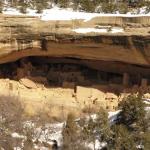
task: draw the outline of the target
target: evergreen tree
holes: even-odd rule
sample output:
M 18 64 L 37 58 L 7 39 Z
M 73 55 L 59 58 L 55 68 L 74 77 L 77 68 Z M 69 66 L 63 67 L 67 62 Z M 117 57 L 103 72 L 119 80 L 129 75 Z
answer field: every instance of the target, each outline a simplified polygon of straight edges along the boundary
M 19 9 L 21 13 L 26 13 L 28 7 L 28 3 L 24 0 L 19 0 L 18 3 Z
M 0 3 L 0 13 L 2 13 L 3 7 L 1 0 Z
M 83 145 L 81 143 L 80 130 L 75 121 L 75 118 L 73 114 L 68 114 L 67 120 L 62 133 L 63 137 L 63 149 L 66 150 L 83 150 L 85 149 Z
M 121 122 L 129 128 L 136 130 L 138 130 L 145 131 L 147 127 L 146 115 L 145 106 L 144 101 L 143 103 L 142 96 L 140 95 L 130 95 L 122 101 L 120 105 L 121 110 L 122 110 L 120 114 Z
M 96 123 L 93 119 L 93 118 L 90 117 L 87 123 L 85 119 L 83 124 L 83 122 L 82 121 L 83 125 L 82 128 L 83 128 L 82 132 L 82 136 L 84 140 L 84 141 L 91 142 L 92 142 L 94 146 L 94 150 L 95 148 L 96 136 L 97 134 L 95 130 L 96 128 Z
M 117 4 L 116 3 L 108 2 L 103 2 L 101 6 L 102 10 L 102 12 L 107 13 L 114 13 L 117 9 Z
M 117 10 L 120 12 L 118 13 L 125 14 L 128 12 L 128 3 L 126 2 L 122 2 L 117 5 Z
M 108 118 L 108 114 L 102 107 L 97 114 L 96 123 L 96 130 L 99 136 L 99 141 L 102 142 L 107 142 L 109 141 L 111 137 L 111 133 L 110 124 Z
M 144 150 L 149 150 L 150 148 L 150 131 L 147 131 L 145 134 L 144 132 L 143 139 Z
M 7 3 L 12 7 L 16 7 L 19 1 L 20 0 L 8 0 Z M 24 2 L 24 1 L 23 0 L 23 2 Z
M 120 119 L 120 123 L 126 126 L 126 127 L 134 139 L 134 141 L 136 144 L 137 145 L 144 145 L 145 140 L 144 135 L 145 133 L 149 132 L 148 127 L 149 129 L 149 120 L 150 119 L 146 118 L 146 114 L 145 105 L 142 99 L 142 96 L 140 95 L 129 95 L 127 98 L 122 101 L 121 106 L 122 111 L 121 112 L 119 117 Z
M 74 10 L 78 10 L 80 4 L 80 0 L 73 0 L 73 8 Z
M 80 0 L 81 9 L 88 12 L 95 12 L 95 6 L 92 0 Z
M 122 125 L 114 125 L 113 128 L 113 135 L 114 133 L 113 139 L 113 143 L 110 148 L 112 149 L 119 150 L 136 150 L 136 145 L 132 136 L 126 127 Z
M 82 129 L 83 129 L 82 132 L 82 136 L 85 141 L 92 142 L 94 146 L 94 150 L 95 148 L 95 143 L 97 139 L 101 144 L 101 142 L 105 142 L 109 143 L 111 139 L 111 132 L 109 123 L 108 118 L 108 114 L 102 107 L 93 119 L 93 117 L 90 117 L 87 121 L 86 119 L 80 124 Z
M 69 5 L 69 0 L 58 0 L 58 3 L 61 8 L 67 8 Z
M 150 1 L 147 1 L 146 4 L 146 13 L 149 13 L 150 11 Z
M 37 10 L 37 13 L 42 13 L 43 9 L 45 9 L 49 8 L 49 3 L 48 5 L 49 0 L 41 0 L 43 1 L 39 0 L 31 0 L 31 2 L 30 2 L 33 7 L 33 8 Z

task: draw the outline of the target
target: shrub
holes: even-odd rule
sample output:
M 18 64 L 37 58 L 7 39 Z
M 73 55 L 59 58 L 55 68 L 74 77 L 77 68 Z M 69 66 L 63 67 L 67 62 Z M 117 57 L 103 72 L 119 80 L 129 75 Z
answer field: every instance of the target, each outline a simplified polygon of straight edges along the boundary
M 94 1 L 88 0 L 82 0 L 80 1 L 81 9 L 88 12 L 95 12 L 95 6 L 93 2 Z
M 118 8 L 119 13 L 126 14 L 128 11 L 128 5 L 125 1 L 124 3 L 119 3 Z
M 20 133 L 22 130 L 22 121 L 23 117 L 22 112 L 23 112 L 23 108 L 21 104 L 17 98 L 15 97 L 7 97 L 3 96 L 1 97 L 0 98 L 0 131 L 1 129 L 0 136 L 0 146 L 4 148 L 5 149 L 12 149 L 15 145 L 14 140 L 11 135 L 12 133 L 16 132 Z
M 114 13 L 117 9 L 117 5 L 114 3 L 108 2 L 110 3 L 104 2 L 102 4 L 102 11 L 105 13 Z
M 62 8 L 67 8 L 69 5 L 69 0 L 58 0 L 59 6 Z
M 75 118 L 73 114 L 68 114 L 67 120 L 62 133 L 63 137 L 63 149 L 68 150 L 84 150 L 84 148 L 81 143 L 82 143 L 81 140 L 82 142 L 80 135 L 80 130 L 75 121 Z
M 117 125 L 113 126 L 113 135 L 114 133 L 113 138 L 113 143 L 111 147 L 112 149 L 112 147 L 117 150 L 130 150 L 128 149 L 132 150 L 136 150 L 136 145 L 134 141 L 134 139 L 130 133 L 125 126 L 121 125 Z
M 122 109 L 120 116 L 121 114 L 121 122 L 127 126 L 130 127 L 135 123 L 137 128 L 138 126 L 144 128 L 146 124 L 144 122 L 146 121 L 145 117 L 146 117 L 145 105 L 142 99 L 142 96 L 140 95 L 129 95 L 128 97 L 123 100 L 120 104 L 120 108 Z

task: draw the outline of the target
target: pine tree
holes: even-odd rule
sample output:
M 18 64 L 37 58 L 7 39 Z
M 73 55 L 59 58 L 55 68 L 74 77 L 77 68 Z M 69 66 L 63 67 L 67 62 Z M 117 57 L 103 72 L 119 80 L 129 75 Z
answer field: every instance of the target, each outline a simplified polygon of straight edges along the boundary
M 142 99 L 142 96 L 140 95 L 130 95 L 122 101 L 120 105 L 121 110 L 122 110 L 120 114 L 121 120 L 121 122 L 129 128 L 131 128 L 135 130 L 135 129 L 138 130 L 145 131 L 147 127 L 147 122 L 145 118 L 146 118 L 145 104 L 144 103 Z
M 88 0 L 80 0 L 81 9 L 88 12 L 95 12 L 95 6 L 93 2 L 94 1 Z
M 19 7 L 20 12 L 22 13 L 26 13 L 26 11 L 28 7 L 28 3 L 24 0 L 19 0 L 17 4 Z
M 126 2 L 120 2 L 117 6 L 117 8 L 119 12 L 119 13 L 126 14 L 128 11 L 128 3 Z
M 0 0 L 0 13 L 2 13 L 3 8 L 3 4 Z
M 111 149 L 120 150 L 136 150 L 136 145 L 132 136 L 126 127 L 122 125 L 114 125 L 113 128 L 113 135 L 114 133 L 113 139 L 113 143 L 110 147 Z
M 69 5 L 69 0 L 58 0 L 58 3 L 61 8 L 67 8 Z
M 150 131 L 149 131 L 145 133 L 144 133 L 143 138 L 144 140 L 143 139 L 144 150 L 149 150 L 150 148 Z
M 8 0 L 7 3 L 12 7 L 16 7 L 19 1 L 17 0 Z
M 90 116 L 87 122 L 86 119 L 82 121 L 81 125 L 82 131 L 82 136 L 85 141 L 92 142 L 94 146 L 94 150 L 95 148 L 95 143 L 97 139 L 100 143 L 103 142 L 109 142 L 111 138 L 111 132 L 109 123 L 108 118 L 108 113 L 102 108 L 101 108 L 94 118 Z
M 73 0 L 73 8 L 74 10 L 78 10 L 80 4 L 80 0 Z
M 81 143 L 80 130 L 75 121 L 75 118 L 73 114 L 68 114 L 67 120 L 62 133 L 63 137 L 63 149 L 68 150 L 84 150 L 84 148 Z
M 108 118 L 108 114 L 102 107 L 97 114 L 96 123 L 96 128 L 97 132 L 100 136 L 99 137 L 99 141 L 101 142 L 105 142 L 109 141 L 111 137 L 111 133 L 110 124 Z
M 49 7 L 49 3 L 48 5 L 49 0 L 41 0 L 43 1 L 39 0 L 31 0 L 31 2 L 30 2 L 33 7 L 33 8 L 37 10 L 37 13 L 41 13 L 43 10 L 44 9 L 50 8 Z
M 149 13 L 150 11 L 150 1 L 147 1 L 146 4 L 146 13 Z
M 117 9 L 117 5 L 115 3 L 109 2 L 103 2 L 101 8 L 102 6 L 102 11 L 105 13 L 114 13 Z
M 145 133 L 149 132 L 148 127 L 149 129 L 149 120 L 150 119 L 146 118 L 146 114 L 145 105 L 142 99 L 142 96 L 140 95 L 130 95 L 122 101 L 121 106 L 122 111 L 121 112 L 119 118 L 121 118 L 120 121 L 121 124 L 125 125 L 128 130 L 134 139 L 134 141 L 136 144 L 137 145 L 143 145 L 145 141 L 144 136 Z
M 93 118 L 90 117 L 87 123 L 84 119 L 84 123 L 82 128 L 83 128 L 82 132 L 82 136 L 84 140 L 88 142 L 92 142 L 94 146 L 94 150 L 95 148 L 96 137 L 97 133 L 95 132 L 94 132 L 96 127 L 96 123 L 93 119 Z

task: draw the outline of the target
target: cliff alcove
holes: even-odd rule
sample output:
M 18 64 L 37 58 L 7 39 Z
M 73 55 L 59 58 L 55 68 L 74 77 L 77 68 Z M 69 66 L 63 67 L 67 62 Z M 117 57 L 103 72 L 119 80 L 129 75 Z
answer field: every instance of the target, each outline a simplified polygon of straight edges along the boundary
M 25 105 L 27 113 L 31 115 L 42 109 L 54 117 L 59 117 L 63 107 L 66 113 L 73 111 L 76 113 L 81 113 L 87 107 L 90 105 L 96 111 L 100 105 L 101 106 L 112 111 L 117 109 L 118 105 L 118 101 L 121 101 L 120 93 L 128 92 L 139 90 L 141 86 L 145 88 L 145 90 L 149 90 L 148 84 L 150 80 L 148 74 L 149 68 L 145 68 L 135 65 L 131 65 L 119 62 L 97 61 L 92 60 L 80 59 L 69 57 L 30 57 L 26 57 L 10 63 L 0 64 L 0 91 L 2 95 L 14 95 L 18 97 Z M 142 70 L 144 74 L 144 70 L 146 75 L 136 76 L 136 74 Z M 49 112 L 48 106 L 50 106 L 51 111 Z

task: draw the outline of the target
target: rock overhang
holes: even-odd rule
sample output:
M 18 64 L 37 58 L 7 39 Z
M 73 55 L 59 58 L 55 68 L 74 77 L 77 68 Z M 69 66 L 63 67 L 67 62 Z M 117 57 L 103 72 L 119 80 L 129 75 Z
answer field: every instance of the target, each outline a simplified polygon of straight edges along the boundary
M 96 17 L 86 23 L 82 20 L 72 20 L 64 21 L 60 20 L 52 21 L 41 21 L 38 17 L 24 16 L 19 16 L 1 15 L 0 20 L 1 20 L 0 27 L 1 32 L 0 37 L 0 48 L 1 52 L 0 57 L 0 63 L 4 63 L 19 59 L 22 57 L 35 56 L 62 57 L 72 57 L 82 59 L 101 61 L 112 61 L 138 65 L 145 66 L 149 66 L 150 46 L 150 16 L 121 17 L 109 16 Z M 88 33 L 77 33 L 73 31 L 76 28 L 96 28 L 96 26 L 108 26 L 113 27 L 118 26 L 124 29 L 124 32 L 113 33 L 109 32 L 105 33 L 97 33 L 92 32 Z M 43 51 L 42 48 L 46 49 L 45 48 L 46 47 L 47 51 Z M 9 59 L 12 55 L 14 59 Z

